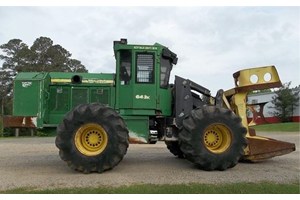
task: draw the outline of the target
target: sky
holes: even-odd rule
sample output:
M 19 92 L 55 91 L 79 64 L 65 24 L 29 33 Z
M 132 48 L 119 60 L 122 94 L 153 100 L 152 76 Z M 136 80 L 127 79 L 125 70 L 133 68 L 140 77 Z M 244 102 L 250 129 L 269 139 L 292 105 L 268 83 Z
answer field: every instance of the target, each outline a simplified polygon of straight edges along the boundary
M 20 39 L 30 47 L 34 40 L 41 36 L 50 37 L 55 44 L 59 44 L 72 53 L 72 58 L 80 60 L 90 72 L 101 73 L 115 73 L 115 62 L 113 51 L 113 41 L 122 38 L 127 38 L 129 44 L 153 44 L 157 42 L 168 47 L 177 54 L 179 59 L 171 74 L 171 83 L 176 75 L 187 78 L 211 90 L 213 95 L 221 88 L 225 90 L 233 88 L 234 84 L 232 73 L 242 69 L 262 66 L 275 65 L 283 83 L 292 81 L 292 87 L 299 85 L 300 75 L 300 7 L 254 7 L 244 6 L 240 7 L 220 6 L 194 6 L 174 7 L 164 6 L 160 7 L 150 6 L 119 7 L 115 6 L 86 6 L 82 7 L 74 6 L 53 7 L 42 6 L 10 7 L 0 6 L 0 44 L 6 43 L 11 39 Z

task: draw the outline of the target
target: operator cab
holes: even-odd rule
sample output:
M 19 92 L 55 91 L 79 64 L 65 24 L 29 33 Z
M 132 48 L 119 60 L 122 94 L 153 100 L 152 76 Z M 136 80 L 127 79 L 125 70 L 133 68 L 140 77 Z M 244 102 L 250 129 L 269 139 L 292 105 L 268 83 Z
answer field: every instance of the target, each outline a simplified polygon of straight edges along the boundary
M 127 115 L 155 115 L 159 112 L 165 115 L 171 114 L 171 105 L 170 100 L 172 99 L 169 84 L 170 75 L 173 64 L 177 64 L 177 55 L 164 46 L 157 43 L 153 45 L 137 45 L 127 44 L 127 39 L 122 39 L 119 41 L 114 41 L 114 50 L 116 61 L 116 109 L 119 109 L 121 114 Z

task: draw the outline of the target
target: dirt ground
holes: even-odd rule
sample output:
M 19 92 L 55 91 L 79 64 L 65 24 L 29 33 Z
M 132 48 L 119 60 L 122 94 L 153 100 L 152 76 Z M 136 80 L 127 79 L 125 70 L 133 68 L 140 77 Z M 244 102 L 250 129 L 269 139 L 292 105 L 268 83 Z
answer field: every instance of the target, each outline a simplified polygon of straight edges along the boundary
M 55 146 L 55 138 L 28 137 L 10 138 L 4 138 L 0 139 L 0 191 L 16 188 L 25 187 L 42 188 L 83 187 L 114 186 L 149 183 L 156 184 L 206 183 L 210 184 L 223 183 L 250 182 L 254 183 L 258 182 L 299 183 L 300 177 L 300 155 L 299 151 L 300 141 L 300 133 L 259 133 L 262 135 L 273 138 L 290 142 L 296 143 L 296 151 L 284 156 L 276 157 L 260 163 L 240 163 L 233 168 L 225 171 L 215 171 L 209 172 L 196 169 L 193 164 L 186 160 L 174 157 L 168 150 L 163 142 L 159 142 L 154 145 L 130 145 L 126 155 L 121 163 L 112 170 L 102 173 L 82 174 L 72 170 L 58 157 L 58 150 Z

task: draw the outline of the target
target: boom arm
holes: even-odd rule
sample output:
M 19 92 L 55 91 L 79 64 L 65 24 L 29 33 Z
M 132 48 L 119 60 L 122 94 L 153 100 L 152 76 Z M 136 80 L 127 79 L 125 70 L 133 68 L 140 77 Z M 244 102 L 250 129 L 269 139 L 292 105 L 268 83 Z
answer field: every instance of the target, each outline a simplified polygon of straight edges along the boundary
M 181 77 L 177 76 L 175 76 L 175 113 L 176 125 L 179 127 L 183 126 L 182 125 L 182 121 L 186 115 L 187 116 L 194 108 L 207 104 L 205 100 L 211 97 L 210 92 L 208 89 L 188 79 L 185 79 Z M 200 97 L 200 94 L 204 95 L 202 96 L 204 97 Z

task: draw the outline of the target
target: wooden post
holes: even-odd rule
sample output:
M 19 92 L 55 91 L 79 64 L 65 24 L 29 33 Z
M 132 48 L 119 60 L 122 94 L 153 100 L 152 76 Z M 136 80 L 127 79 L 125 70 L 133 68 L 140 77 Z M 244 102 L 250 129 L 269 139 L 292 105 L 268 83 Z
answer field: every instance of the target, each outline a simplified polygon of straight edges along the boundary
M 34 136 L 34 129 L 32 128 L 30 128 L 31 136 Z
M 20 129 L 18 128 L 16 128 L 15 131 L 15 137 L 19 137 L 19 133 Z

